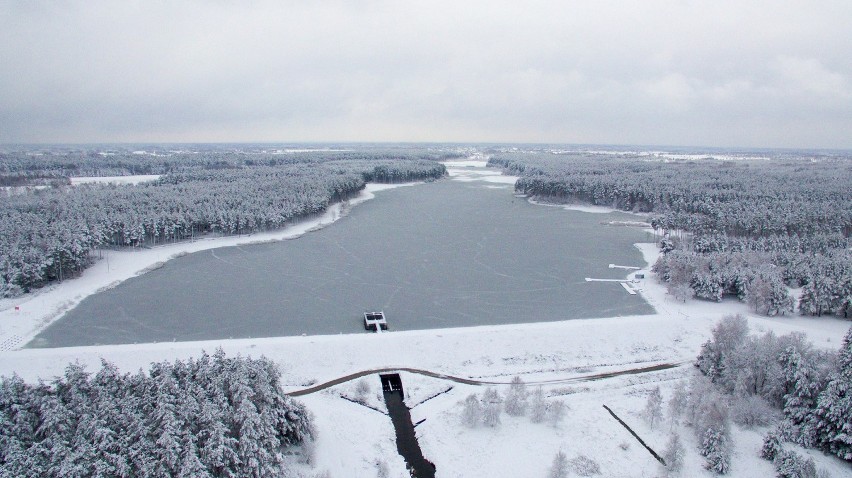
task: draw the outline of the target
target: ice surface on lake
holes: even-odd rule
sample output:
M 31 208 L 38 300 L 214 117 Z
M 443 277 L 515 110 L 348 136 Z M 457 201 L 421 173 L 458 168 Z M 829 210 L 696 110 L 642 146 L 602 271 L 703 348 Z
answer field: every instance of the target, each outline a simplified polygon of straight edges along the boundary
M 610 269 L 607 264 L 642 264 L 641 254 L 631 244 L 649 240 L 641 229 L 603 226 L 599 216 L 534 205 L 514 196 L 511 189 L 492 189 L 485 182 L 442 181 L 379 193 L 376 198 L 352 209 L 349 216 L 326 228 L 292 240 L 277 243 L 216 249 L 188 255 L 168 262 L 162 267 L 87 299 L 38 336 L 36 345 L 49 346 L 363 332 L 363 311 L 384 310 L 392 332 L 396 330 L 516 323 L 652 313 L 652 309 L 640 297 L 627 295 L 617 283 L 585 283 L 583 277 L 624 279 L 624 271 Z M 614 212 L 613 219 L 627 220 L 633 217 Z

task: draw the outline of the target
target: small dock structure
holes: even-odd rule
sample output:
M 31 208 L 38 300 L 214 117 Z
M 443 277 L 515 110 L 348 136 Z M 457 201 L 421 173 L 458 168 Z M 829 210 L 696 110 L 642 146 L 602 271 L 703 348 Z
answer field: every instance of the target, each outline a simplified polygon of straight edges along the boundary
M 364 312 L 364 324 L 365 330 L 374 330 L 378 333 L 382 333 L 380 332 L 388 329 L 388 324 L 383 311 L 377 312 Z

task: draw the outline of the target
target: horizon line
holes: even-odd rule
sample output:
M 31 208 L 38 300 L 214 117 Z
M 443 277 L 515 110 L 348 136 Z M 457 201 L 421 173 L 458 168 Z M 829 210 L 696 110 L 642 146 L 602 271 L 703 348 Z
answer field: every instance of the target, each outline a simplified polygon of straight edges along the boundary
M 775 151 L 826 151 L 852 153 L 852 147 L 789 147 L 761 146 L 722 146 L 661 144 L 619 143 L 550 142 L 529 142 L 509 141 L 505 142 L 483 141 L 339 141 L 323 140 L 319 141 L 301 140 L 292 141 L 143 141 L 133 142 L 129 141 L 81 142 L 0 142 L 0 147 L 24 146 L 29 147 L 94 146 L 169 145 L 350 145 L 445 145 L 478 146 L 598 146 L 621 148 L 662 148 L 718 150 Z

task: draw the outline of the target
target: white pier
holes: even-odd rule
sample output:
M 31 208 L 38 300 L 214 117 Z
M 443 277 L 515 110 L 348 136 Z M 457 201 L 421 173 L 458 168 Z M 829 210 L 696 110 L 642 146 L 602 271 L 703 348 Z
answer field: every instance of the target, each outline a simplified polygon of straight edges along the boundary
M 636 295 L 638 291 L 630 285 L 633 281 L 629 279 L 604 279 L 588 278 L 588 277 L 584 279 L 587 282 L 614 282 L 618 283 L 631 295 Z

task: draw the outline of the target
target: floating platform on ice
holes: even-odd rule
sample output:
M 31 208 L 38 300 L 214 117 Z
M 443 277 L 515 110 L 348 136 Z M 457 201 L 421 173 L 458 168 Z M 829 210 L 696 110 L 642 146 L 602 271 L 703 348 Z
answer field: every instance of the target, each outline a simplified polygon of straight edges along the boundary
M 379 333 L 383 330 L 387 330 L 388 326 L 387 321 L 382 310 L 378 312 L 364 312 L 364 322 L 365 330 L 374 330 Z

